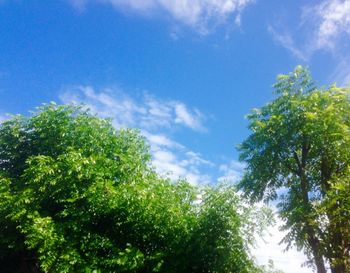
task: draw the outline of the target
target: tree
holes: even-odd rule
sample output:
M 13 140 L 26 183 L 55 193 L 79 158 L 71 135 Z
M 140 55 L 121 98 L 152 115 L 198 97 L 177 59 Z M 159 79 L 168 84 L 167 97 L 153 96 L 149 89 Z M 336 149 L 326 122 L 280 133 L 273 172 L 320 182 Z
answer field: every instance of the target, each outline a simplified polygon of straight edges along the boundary
M 240 159 L 247 163 L 246 173 L 239 186 L 251 200 L 279 200 L 278 206 L 280 215 L 285 222 L 284 229 L 289 231 L 283 241 L 288 243 L 288 248 L 293 244 L 304 251 L 314 263 L 319 273 L 326 272 L 325 261 L 329 263 L 333 273 L 342 272 L 350 272 L 349 259 L 349 207 L 350 203 L 345 190 L 349 188 L 350 146 L 350 114 L 349 89 L 339 88 L 334 85 L 327 89 L 316 88 L 307 69 L 298 66 L 291 74 L 278 76 L 277 82 L 274 86 L 278 98 L 259 109 L 255 109 L 248 115 L 249 127 L 252 133 L 239 147 Z
M 253 262 L 249 255 L 245 238 L 249 223 L 247 215 L 241 216 L 238 196 L 220 188 L 196 188 L 184 181 L 173 182 L 156 174 L 151 164 L 148 148 L 140 134 L 132 130 L 114 130 L 110 120 L 100 119 L 81 107 L 50 104 L 41 107 L 29 117 L 16 116 L 0 125 L 0 272 L 133 272 L 137 273 L 162 272 L 262 272 Z M 198 193 L 202 195 L 201 202 L 197 197 Z

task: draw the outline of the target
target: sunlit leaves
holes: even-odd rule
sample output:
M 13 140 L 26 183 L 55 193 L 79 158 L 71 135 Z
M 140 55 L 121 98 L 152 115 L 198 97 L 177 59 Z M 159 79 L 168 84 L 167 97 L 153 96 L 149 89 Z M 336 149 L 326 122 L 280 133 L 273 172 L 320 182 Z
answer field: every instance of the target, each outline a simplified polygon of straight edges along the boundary
M 260 213 L 253 208 L 244 207 L 232 187 L 197 188 L 182 180 L 174 182 L 157 175 L 151 165 L 150 154 L 143 138 L 138 132 L 130 129 L 114 130 L 110 120 L 100 119 L 81 107 L 50 104 L 39 108 L 28 118 L 16 116 L 0 125 L 0 272 L 17 272 L 25 265 L 27 272 L 87 272 L 91 273 L 110 272 L 164 272 L 168 273 L 237 272 L 262 272 L 254 264 L 248 253 L 248 244 L 252 243 L 253 232 L 259 227 L 265 226 L 269 213 Z
M 309 74 L 308 70 L 298 66 L 293 73 L 278 76 L 277 82 L 274 86 L 277 97 L 270 103 L 260 109 L 255 109 L 247 117 L 250 123 L 249 127 L 253 133 L 239 146 L 241 160 L 247 163 L 246 173 L 240 184 L 246 195 L 254 201 L 263 200 L 268 201 L 278 199 L 279 203 L 280 216 L 286 221 L 283 228 L 289 232 L 283 240 L 290 246 L 294 244 L 299 248 L 303 248 L 310 257 L 318 259 L 319 265 L 323 263 L 322 256 L 332 263 L 334 249 L 336 244 L 343 244 L 344 240 L 349 243 L 348 234 L 343 231 L 337 233 L 335 226 L 341 225 L 341 218 L 332 216 L 334 209 L 346 210 L 346 197 L 342 203 L 334 196 L 335 187 L 333 183 L 334 179 L 342 179 L 350 164 L 350 112 L 349 89 L 339 88 L 334 85 L 327 89 L 316 87 Z M 329 204 L 324 208 L 323 203 L 327 204 L 334 199 L 341 203 L 332 208 Z M 343 247 L 343 252 L 339 251 L 336 255 L 350 257 Z M 286 192 L 283 196 L 277 194 L 281 188 Z

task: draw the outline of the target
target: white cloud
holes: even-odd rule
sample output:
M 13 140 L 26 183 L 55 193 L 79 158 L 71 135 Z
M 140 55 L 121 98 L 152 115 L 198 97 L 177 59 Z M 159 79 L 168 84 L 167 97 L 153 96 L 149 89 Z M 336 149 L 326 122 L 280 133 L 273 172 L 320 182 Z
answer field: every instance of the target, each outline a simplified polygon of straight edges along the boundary
M 203 159 L 201 155 L 190 150 L 183 145 L 173 140 L 169 135 L 172 132 L 177 129 L 185 128 L 197 131 L 201 131 L 205 129 L 203 123 L 204 115 L 197 109 L 192 110 L 182 102 L 171 100 L 161 100 L 149 94 L 145 94 L 138 97 L 130 97 L 120 90 L 116 88 L 108 88 L 101 91 L 97 91 L 90 86 L 75 86 L 67 89 L 61 94 L 60 98 L 63 103 L 83 103 L 100 116 L 105 118 L 109 117 L 113 118 L 113 123 L 116 128 L 127 127 L 138 128 L 148 141 L 150 145 L 154 165 L 157 171 L 162 175 L 166 175 L 172 179 L 185 178 L 192 184 L 207 183 L 210 181 L 210 176 L 202 174 L 201 168 L 214 165 L 208 161 Z
M 298 58 L 303 60 L 308 59 L 318 50 L 327 50 L 335 53 L 342 45 L 343 38 L 344 39 L 349 42 L 350 34 L 350 0 L 324 0 L 318 4 L 311 6 L 304 6 L 300 15 L 300 18 L 294 18 L 295 21 L 299 21 L 299 24 L 295 24 L 295 28 L 288 31 L 281 31 L 281 26 L 280 21 L 276 27 L 269 26 L 267 30 L 271 33 L 275 40 L 287 49 Z
M 311 22 L 315 26 L 315 30 L 316 42 L 315 47 L 320 49 L 325 48 L 334 48 L 338 40 L 344 35 L 350 35 L 350 0 L 327 0 L 315 6 L 308 7 L 304 8 L 302 18 L 307 22 Z
M 175 106 L 175 112 L 176 116 L 175 121 L 176 123 L 185 125 L 186 126 L 195 130 L 202 130 L 204 129 L 201 123 L 202 114 L 196 109 L 195 108 L 194 113 L 190 113 L 186 106 L 182 103 L 176 103 Z
M 159 147 L 184 148 L 182 145 L 172 140 L 166 136 L 161 134 L 152 134 L 146 131 L 143 131 L 143 135 L 147 138 L 151 145 L 156 146 L 154 147 Z
M 99 3 L 112 5 L 116 10 L 131 11 L 144 15 L 153 15 L 162 14 L 166 16 L 169 15 L 178 22 L 191 27 L 203 34 L 207 34 L 209 30 L 213 26 L 224 23 L 229 19 L 239 25 L 241 20 L 241 13 L 248 5 L 253 3 L 255 0 L 69 0 L 73 6 L 80 10 L 85 9 L 88 3 Z
M 181 154 L 181 156 L 172 151 L 164 149 L 166 150 L 161 150 L 153 151 L 153 164 L 155 165 L 156 169 L 160 174 L 165 175 L 175 180 L 179 178 L 186 178 L 192 185 L 205 184 L 210 183 L 210 177 L 207 175 L 203 175 L 196 164 L 193 164 L 188 160 L 186 158 L 186 155 Z M 185 159 L 181 159 L 180 157 L 184 157 Z
M 308 53 L 309 52 L 304 51 L 297 46 L 291 34 L 287 32 L 280 32 L 276 31 L 276 29 L 270 25 L 268 28 L 269 33 L 273 36 L 273 38 L 277 43 L 281 45 L 289 51 L 296 57 L 301 60 L 305 61 L 309 58 Z
M 334 81 L 340 86 L 350 86 L 350 55 L 349 58 L 345 58 L 339 61 L 337 66 L 336 68 L 330 77 L 333 81 Z
M 203 174 L 202 169 L 204 167 L 213 167 L 214 164 L 202 158 L 201 155 L 190 150 L 183 145 L 173 140 L 161 133 L 153 134 L 147 131 L 143 131 L 143 134 L 149 141 L 153 158 L 153 163 L 158 173 L 162 175 L 165 175 L 175 180 L 179 178 L 185 178 L 193 185 L 210 183 L 211 179 L 210 175 Z
M 191 165 L 198 166 L 202 165 L 213 166 L 213 162 L 212 164 L 210 161 L 203 159 L 199 153 L 196 153 L 192 151 L 186 151 L 186 153 L 187 159 L 182 161 L 181 164 L 182 165 Z
M 242 177 L 245 168 L 245 164 L 235 160 L 231 160 L 228 164 L 222 164 L 219 166 L 219 170 L 221 174 L 221 176 L 217 179 L 220 181 L 227 181 L 233 183 L 239 182 Z
M 285 48 L 298 59 L 304 61 L 309 61 L 316 52 L 322 51 L 328 53 L 339 64 L 334 73 L 332 80 L 335 80 L 342 85 L 349 84 L 350 78 L 350 67 L 346 64 L 350 63 L 350 55 L 349 51 L 350 47 L 350 0 L 323 0 L 314 5 L 308 5 L 303 7 L 301 12 L 297 18 L 292 18 L 296 22 L 300 22 L 288 27 L 280 21 L 272 25 L 268 26 L 268 30 L 276 42 Z
M 94 112 L 98 113 L 101 117 L 113 117 L 114 125 L 118 128 L 123 126 L 139 128 L 149 130 L 174 127 L 176 125 L 189 128 L 198 131 L 204 130 L 203 122 L 204 116 L 198 109 L 191 110 L 184 104 L 180 102 L 172 100 L 160 100 L 148 94 L 146 94 L 136 99 L 128 96 L 120 90 L 113 88 L 107 88 L 98 93 L 90 86 L 76 86 L 71 88 L 59 96 L 64 103 L 73 102 L 83 102 Z

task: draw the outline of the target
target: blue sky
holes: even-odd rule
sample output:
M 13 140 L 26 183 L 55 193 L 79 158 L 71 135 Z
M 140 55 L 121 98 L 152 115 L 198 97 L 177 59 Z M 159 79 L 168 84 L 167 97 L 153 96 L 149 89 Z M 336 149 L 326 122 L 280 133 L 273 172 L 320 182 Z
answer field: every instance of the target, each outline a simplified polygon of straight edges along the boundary
M 296 65 L 301 64 L 309 67 L 316 81 L 321 85 L 328 85 L 336 81 L 340 86 L 350 84 L 350 1 L 330 0 L 307 1 L 241 0 L 62 0 L 50 1 L 0 0 L 0 119 L 6 118 L 6 113 L 26 113 L 44 102 L 54 101 L 61 103 L 85 103 L 102 117 L 113 117 L 117 128 L 126 126 L 139 128 L 150 143 L 155 165 L 160 172 L 167 173 L 174 178 L 185 177 L 192 183 L 210 183 L 226 178 L 238 180 L 244 166 L 237 161 L 238 155 L 235 147 L 249 134 L 244 116 L 253 108 L 261 106 L 273 99 L 272 86 L 277 74 L 292 71 Z M 292 268 L 303 258 L 296 252 L 282 258 L 280 249 L 276 245 L 267 247 L 277 260 L 277 264 L 288 272 L 303 272 Z

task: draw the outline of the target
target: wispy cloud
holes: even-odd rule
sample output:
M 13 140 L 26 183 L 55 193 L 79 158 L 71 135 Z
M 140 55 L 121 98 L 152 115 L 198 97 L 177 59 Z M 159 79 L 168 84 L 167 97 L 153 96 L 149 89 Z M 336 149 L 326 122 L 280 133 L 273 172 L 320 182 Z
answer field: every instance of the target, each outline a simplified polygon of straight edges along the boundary
M 159 133 L 153 134 L 147 131 L 143 131 L 143 134 L 147 139 L 149 141 L 153 158 L 153 163 L 158 173 L 168 176 L 172 179 L 185 178 L 193 185 L 202 184 L 207 184 L 211 182 L 212 178 L 210 175 L 203 171 L 204 168 L 213 167 L 213 163 L 207 160 L 203 159 L 201 155 L 192 151 L 183 145 L 171 139 L 163 133 Z
M 330 77 L 334 81 L 339 85 L 342 86 L 350 86 L 350 55 L 349 58 L 342 58 L 340 59 L 336 68 Z
M 108 4 L 112 6 L 117 10 L 133 12 L 143 15 L 152 16 L 156 16 L 161 14 L 167 16 L 171 16 L 174 20 L 183 24 L 189 26 L 202 34 L 207 34 L 214 26 L 222 24 L 228 21 L 239 25 L 241 20 L 241 14 L 246 7 L 254 2 L 254 0 L 69 0 L 73 6 L 83 11 L 89 3 L 95 3 Z
M 341 41 L 350 41 L 350 0 L 325 0 L 315 5 L 308 5 L 303 7 L 299 17 L 300 18 L 293 18 L 300 23 L 295 25 L 287 31 L 281 31 L 281 26 L 268 26 L 268 30 L 278 43 L 279 43 L 300 59 L 310 58 L 315 51 L 322 50 L 333 51 L 338 50 L 341 45 Z M 283 28 L 287 27 L 282 25 Z
M 315 40 L 309 42 L 309 47 L 313 52 L 319 50 L 327 50 L 331 52 L 337 60 L 338 64 L 334 72 L 331 76 L 340 85 L 350 85 L 350 55 L 349 51 L 350 47 L 350 0 L 327 0 L 315 6 L 310 7 L 306 7 L 303 11 L 302 17 L 305 22 L 315 26 L 313 38 Z
M 231 160 L 230 162 L 225 164 L 221 164 L 219 167 L 219 169 L 221 176 L 217 179 L 220 181 L 227 181 L 233 183 L 239 182 L 241 179 L 243 175 L 245 167 L 245 164 L 235 160 Z
M 171 136 L 174 130 L 187 129 L 196 132 L 206 130 L 203 124 L 204 116 L 198 109 L 192 109 L 182 102 L 171 100 L 163 100 L 151 95 L 148 93 L 132 97 L 119 89 L 115 88 L 108 88 L 98 91 L 90 86 L 74 86 L 65 89 L 61 94 L 60 98 L 63 103 L 83 103 L 100 116 L 113 118 L 113 123 L 116 128 L 127 127 L 138 128 L 148 141 L 150 146 L 153 157 L 153 163 L 159 173 L 167 176 L 173 179 L 186 178 L 191 184 L 209 183 L 211 179 L 209 175 L 203 174 L 202 169 L 205 167 L 213 167 L 212 163 L 202 158 L 200 154 L 192 151 L 183 145 L 173 140 Z
M 201 159 L 199 163 L 198 158 L 194 158 L 191 151 L 183 152 L 179 152 L 178 150 L 170 149 L 166 149 L 158 147 L 151 146 L 153 157 L 153 163 L 160 174 L 166 175 L 172 179 L 185 178 L 193 185 L 204 184 L 210 183 L 212 178 L 208 174 L 204 174 L 201 170 L 200 166 L 212 166 L 212 163 L 203 163 L 207 161 L 202 159 Z
M 168 128 L 177 126 L 190 128 L 195 131 L 202 131 L 206 129 L 203 124 L 204 116 L 198 109 L 189 109 L 184 103 L 173 100 L 164 100 L 158 99 L 147 93 L 139 96 L 138 98 L 133 98 L 127 95 L 122 91 L 116 88 L 107 88 L 99 92 L 95 91 L 93 87 L 89 86 L 73 86 L 62 93 L 60 97 L 63 102 L 83 102 L 91 108 L 91 110 L 103 117 L 113 117 L 114 125 L 118 128 L 124 126 L 141 128 L 147 130 L 153 130 L 161 128 Z
M 343 79 L 343 83 L 341 83 L 341 85 L 348 86 L 350 86 L 350 69 L 349 69 L 347 74 Z
M 350 67 L 344 64 L 350 63 L 349 44 L 350 46 L 350 0 L 325 0 L 313 5 L 307 5 L 301 8 L 301 12 L 298 17 L 293 19 L 297 23 L 292 26 L 288 26 L 280 22 L 268 25 L 268 31 L 276 42 L 285 48 L 298 59 L 306 62 L 310 61 L 316 52 L 322 51 L 327 53 L 339 63 L 334 73 L 336 81 L 342 85 L 349 84 L 350 78 Z M 342 73 L 335 73 L 337 71 Z
M 204 130 L 204 128 L 201 123 L 202 115 L 198 109 L 194 109 L 194 113 L 190 113 L 187 108 L 183 103 L 175 103 L 174 105 L 176 117 L 175 119 L 175 123 L 180 124 L 181 124 L 195 130 Z
M 290 33 L 286 31 L 285 32 L 277 31 L 273 26 L 269 25 L 268 28 L 268 32 L 272 35 L 275 42 L 279 44 L 285 48 L 289 51 L 297 58 L 304 61 L 308 59 L 309 57 L 309 52 L 304 50 L 303 50 L 297 46 L 295 41 Z
M 317 5 L 313 6 L 308 6 L 303 9 L 302 18 L 303 22 L 308 25 L 313 25 L 314 31 L 313 38 L 317 38 L 316 39 L 313 44 L 314 49 L 326 49 L 324 48 L 333 49 L 336 47 L 339 40 L 346 36 L 350 35 L 350 0 L 326 0 Z

